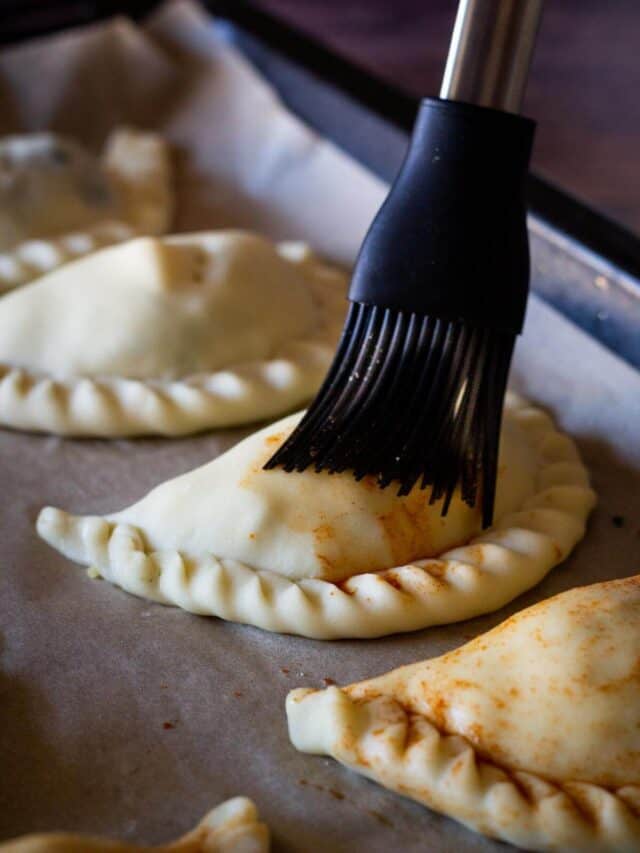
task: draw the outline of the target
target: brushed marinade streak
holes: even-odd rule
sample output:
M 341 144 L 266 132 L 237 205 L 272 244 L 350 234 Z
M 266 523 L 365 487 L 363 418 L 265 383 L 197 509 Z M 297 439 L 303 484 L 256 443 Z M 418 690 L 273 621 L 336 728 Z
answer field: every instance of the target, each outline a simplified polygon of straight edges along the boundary
M 440 657 L 405 666 L 367 681 L 321 691 L 297 689 L 287 697 L 288 732 L 295 747 L 304 752 L 330 755 L 348 767 L 475 830 L 529 850 L 614 851 L 618 853 L 637 851 L 640 845 L 640 576 L 570 590 L 516 614 L 491 631 Z
M 355 481 L 350 474 L 285 473 L 281 470 L 263 471 L 263 464 L 294 427 L 301 415 L 291 416 L 252 435 L 212 462 L 158 486 L 133 506 L 104 517 L 75 516 L 53 508 L 43 509 L 36 525 L 41 536 L 69 558 L 97 569 L 98 573 L 131 593 L 193 612 L 251 624 L 270 630 L 326 639 L 345 637 L 372 637 L 457 621 L 496 609 L 540 581 L 552 567 L 564 559 L 582 536 L 595 499 L 573 441 L 557 431 L 547 414 L 510 395 L 505 411 L 500 454 L 495 526 L 481 533 L 479 514 L 455 495 L 448 515 L 442 518 L 440 504 L 429 505 L 428 492 L 416 489 L 401 499 L 393 486 L 381 491 L 371 480 Z

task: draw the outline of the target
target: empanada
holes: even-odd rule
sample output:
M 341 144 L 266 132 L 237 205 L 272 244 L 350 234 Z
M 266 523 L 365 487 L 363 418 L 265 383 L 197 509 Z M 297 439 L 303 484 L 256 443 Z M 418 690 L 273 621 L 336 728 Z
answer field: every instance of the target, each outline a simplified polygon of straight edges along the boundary
M 0 845 L 0 853 L 112 853 L 140 853 L 153 850 L 159 853 L 266 853 L 269 849 L 269 832 L 267 826 L 259 821 L 257 809 L 252 801 L 244 797 L 236 797 L 218 806 L 208 813 L 191 832 L 172 843 L 153 847 L 65 833 L 50 833 L 24 836 Z
M 565 558 L 584 533 L 586 518 L 595 500 L 573 441 L 557 432 L 548 416 L 510 396 L 506 407 L 501 441 L 495 526 L 481 534 L 479 512 L 469 509 L 456 494 L 447 517 L 441 517 L 441 504 L 429 505 L 429 492 L 416 489 L 401 499 L 393 485 L 382 491 L 369 478 L 357 483 L 350 474 L 264 472 L 263 465 L 298 422 L 299 413 L 254 434 L 211 463 L 159 486 L 132 507 L 103 518 L 73 516 L 51 507 L 41 511 L 36 528 L 43 538 L 73 560 L 94 567 L 101 575 L 132 593 L 194 612 L 252 624 L 266 629 L 319 638 L 372 637 L 465 619 L 498 608 L 539 581 L 553 566 Z
M 572 590 L 532 606 L 454 651 L 344 688 L 292 691 L 286 701 L 291 741 L 301 751 L 332 756 L 347 766 L 482 833 L 531 850 L 596 851 L 640 851 L 640 576 Z
M 234 425 L 274 417 L 307 401 L 314 393 L 327 370 L 344 317 L 346 281 L 344 275 L 317 262 L 304 247 L 288 244 L 276 247 L 264 238 L 242 232 L 210 232 L 162 238 L 140 238 L 103 250 L 69 264 L 0 299 L 0 425 L 70 435 L 118 436 L 144 434 L 178 435 L 208 428 Z
M 162 234 L 169 228 L 173 206 L 168 149 L 163 140 L 155 134 L 119 128 L 108 138 L 102 158 L 98 159 L 72 140 L 49 133 L 9 136 L 0 139 L 0 292 L 13 288 L 54 269 L 66 262 L 104 246 L 122 241 L 138 234 Z

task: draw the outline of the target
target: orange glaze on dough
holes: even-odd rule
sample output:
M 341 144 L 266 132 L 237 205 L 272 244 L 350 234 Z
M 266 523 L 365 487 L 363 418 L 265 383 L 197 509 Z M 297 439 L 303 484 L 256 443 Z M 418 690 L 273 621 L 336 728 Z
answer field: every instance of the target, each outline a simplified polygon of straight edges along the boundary
M 350 524 L 359 512 L 366 515 L 368 503 L 379 506 L 380 502 L 367 496 L 381 492 L 375 477 L 368 476 L 356 483 L 340 475 L 330 475 L 323 471 L 317 484 L 310 475 L 303 485 L 311 491 L 316 488 L 335 490 L 336 500 L 336 512 L 317 512 L 308 516 L 302 499 L 297 506 L 288 508 L 286 522 L 292 533 L 309 534 L 315 557 L 321 569 L 316 576 L 328 580 L 343 581 L 356 574 L 367 572 L 385 572 L 392 568 L 435 556 L 442 545 L 442 534 L 447 522 L 429 502 L 429 491 L 415 487 L 408 496 L 395 497 L 395 483 L 387 487 L 393 497 L 393 501 L 383 501 L 390 510 L 370 514 L 371 523 L 377 525 L 379 537 L 369 537 L 359 552 L 360 564 L 349 566 L 348 552 L 350 543 Z M 239 484 L 243 487 L 252 488 L 256 478 L 273 472 L 263 472 L 263 466 L 286 437 L 286 432 L 279 431 L 265 437 L 263 451 Z M 469 535 L 454 541 L 446 539 L 446 548 L 459 547 L 479 531 L 479 524 L 474 523 Z M 385 580 L 400 589 L 393 576 L 384 575 Z M 437 577 L 439 566 L 436 562 L 432 576 Z

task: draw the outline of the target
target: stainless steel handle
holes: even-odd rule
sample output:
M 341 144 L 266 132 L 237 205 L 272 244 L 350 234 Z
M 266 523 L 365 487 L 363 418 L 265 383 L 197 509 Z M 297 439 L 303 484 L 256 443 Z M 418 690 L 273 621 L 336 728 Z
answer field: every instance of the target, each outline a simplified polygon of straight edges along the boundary
M 521 106 L 535 40 L 541 16 L 543 0 L 460 0 L 440 93 L 440 97 L 504 110 L 510 112 L 518 112 Z

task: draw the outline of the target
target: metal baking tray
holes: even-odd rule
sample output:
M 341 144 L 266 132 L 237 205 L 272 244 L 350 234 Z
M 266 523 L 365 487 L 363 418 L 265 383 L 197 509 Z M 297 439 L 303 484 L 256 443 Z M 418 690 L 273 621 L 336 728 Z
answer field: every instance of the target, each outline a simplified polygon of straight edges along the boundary
M 206 4 L 221 25 L 226 38 L 247 57 L 272 84 L 295 113 L 384 179 L 391 181 L 403 157 L 417 102 L 374 78 L 245 3 L 212 1 Z M 640 240 L 532 175 L 530 185 L 533 286 L 537 294 L 639 370 L 640 366 Z M 139 18 L 153 9 L 155 2 L 50 3 L 45 0 L 10 0 L 0 26 L 0 40 L 6 43 L 82 24 L 122 11 Z M 163 609 L 161 615 L 148 617 L 149 635 L 160 625 L 171 625 L 172 636 L 184 632 L 194 650 L 219 642 L 218 653 L 224 658 L 225 642 L 247 651 L 249 672 L 256 657 L 250 658 L 252 645 L 268 648 L 276 662 L 293 660 L 299 647 L 294 639 L 269 635 L 256 640 L 250 629 L 233 625 L 220 626 Z M 48 446 L 51 458 L 58 456 L 58 471 L 64 471 L 65 453 L 54 440 L 23 436 L 20 441 L 25 460 L 35 458 Z M 467 833 L 452 822 L 447 822 L 441 849 L 456 849 L 457 840 L 464 838 L 464 849 L 494 849 L 493 843 Z M 161 442 L 140 442 L 135 456 L 139 471 L 163 453 Z M 132 620 L 141 606 L 136 599 L 124 598 L 117 614 L 109 611 L 108 619 Z M 373 785 L 367 795 L 368 817 L 377 821 L 376 798 L 383 802 L 386 794 Z M 22 729 L 32 735 L 19 686 L 11 707 L 26 718 Z M 51 777 L 65 768 L 53 752 L 44 750 L 42 762 L 51 761 Z M 270 767 L 266 755 L 253 754 L 257 774 L 267 775 Z M 196 728 L 206 732 L 207 708 L 199 708 Z M 404 653 L 414 647 L 414 637 L 395 640 Z M 383 834 L 380 843 L 392 851 L 402 844 L 401 836 L 387 843 Z M 330 837 L 320 849 L 315 835 L 311 846 L 299 849 L 332 850 Z M 636 481 L 626 475 L 620 482 L 619 494 Z M 201 662 L 190 676 L 208 680 Z M 276 837 L 279 851 L 297 848 Z M 363 812 L 352 812 L 350 827 L 363 819 Z M 112 729 L 104 733 L 104 743 L 118 737 Z M 130 465 L 130 459 L 122 452 L 118 465 Z M 99 452 L 104 461 L 112 449 L 106 446 Z M 175 453 L 174 446 L 166 446 L 164 459 Z M 256 726 L 263 724 L 260 709 L 256 709 Z M 273 824 L 278 831 L 293 831 L 289 826 Z M 156 649 L 154 661 L 162 661 L 162 649 Z M 615 464 L 605 455 L 601 466 Z M 316 786 L 334 797 L 337 792 Z M 81 452 L 92 452 L 90 445 L 84 445 Z M 331 762 L 320 760 L 320 769 Z
M 225 37 L 238 48 L 276 89 L 292 111 L 386 181 L 392 181 L 404 156 L 418 101 L 339 56 L 310 38 L 243 0 L 204 0 L 203 5 L 222 23 Z M 625 360 L 640 370 L 640 238 L 532 173 L 529 182 L 529 222 L 532 256 L 532 288 L 540 297 Z M 94 0 L 90 2 L 50 2 L 46 0 L 4 0 L 0 34 L 0 45 L 121 14 L 140 19 L 160 4 L 155 0 Z
M 418 100 L 372 77 L 301 34 L 294 32 L 270 17 L 247 8 L 245 4 L 209 2 L 208 7 L 226 20 L 225 36 L 244 53 L 274 86 L 294 112 L 385 180 L 391 181 L 397 172 L 405 152 Z M 535 175 L 529 177 L 529 223 L 532 259 L 532 288 L 538 295 L 625 360 L 640 369 L 640 238 Z

